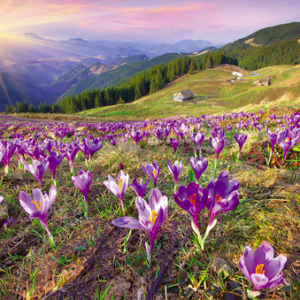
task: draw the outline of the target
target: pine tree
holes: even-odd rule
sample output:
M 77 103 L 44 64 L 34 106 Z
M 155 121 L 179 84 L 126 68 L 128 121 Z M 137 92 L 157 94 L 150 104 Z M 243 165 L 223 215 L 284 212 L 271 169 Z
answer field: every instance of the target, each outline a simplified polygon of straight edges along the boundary
M 28 111 L 31 113 L 33 113 L 37 112 L 36 108 L 31 104 L 30 103 Z
M 142 75 L 139 75 L 135 80 L 135 100 L 145 95 L 145 90 L 144 81 L 142 77 Z
M 107 87 L 105 90 L 105 99 L 108 106 L 110 105 L 114 105 L 114 104 L 111 92 L 110 87 Z
M 168 81 L 171 82 L 175 79 L 175 70 L 174 63 L 170 63 L 168 67 L 168 73 L 167 78 L 168 76 Z
M 96 94 L 95 99 L 95 108 L 101 107 L 101 104 L 98 94 Z
M 191 62 L 189 68 L 188 74 L 192 75 L 192 73 L 193 75 L 195 70 L 194 57 L 192 57 Z
M 175 76 L 179 76 L 182 75 L 181 70 L 181 63 L 180 59 L 178 59 L 176 58 L 174 63 L 175 67 Z
M 160 68 L 158 66 L 155 78 L 156 90 L 157 91 L 163 88 L 163 84 L 162 75 Z

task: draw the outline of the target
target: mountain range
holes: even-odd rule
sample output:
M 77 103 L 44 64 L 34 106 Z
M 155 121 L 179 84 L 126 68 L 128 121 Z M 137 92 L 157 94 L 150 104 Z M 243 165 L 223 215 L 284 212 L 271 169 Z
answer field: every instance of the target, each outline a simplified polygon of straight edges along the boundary
M 3 110 L 4 105 L 19 102 L 24 99 L 35 106 L 41 102 L 54 103 L 63 96 L 70 94 L 77 95 L 86 89 L 99 88 L 110 86 L 127 77 L 152 67 L 156 64 L 167 63 L 179 56 L 178 52 L 184 55 L 198 55 L 207 50 L 211 52 L 219 48 L 229 54 L 234 54 L 234 49 L 238 47 L 262 47 L 278 43 L 285 40 L 300 39 L 300 22 L 279 25 L 262 29 L 244 38 L 226 45 L 213 45 L 210 41 L 196 40 L 183 40 L 174 44 L 143 42 L 129 42 L 96 40 L 88 41 L 80 38 L 76 38 L 64 41 L 56 41 L 44 38 L 31 33 L 25 33 L 19 36 L 0 33 L 0 110 Z
M 75 85 L 73 92 L 79 93 L 86 88 L 92 87 L 102 87 L 117 81 L 152 66 L 156 63 L 168 62 L 170 58 L 164 57 L 152 60 L 151 59 L 170 51 L 179 52 L 196 51 L 212 44 L 208 41 L 196 41 L 188 40 L 179 42 L 175 44 L 148 44 L 125 42 L 93 41 L 87 41 L 80 38 L 76 38 L 65 41 L 55 41 L 41 37 L 32 33 L 25 33 L 19 36 L 2 33 L 0 37 L 0 80 L 0 88 L 7 91 L 2 93 L 1 102 L 6 103 L 15 103 L 21 99 L 27 99 L 32 104 L 43 102 L 53 103 Z M 103 78 L 101 74 L 118 68 L 119 68 Z M 139 65 L 138 63 L 149 59 L 150 62 Z M 25 77 L 27 84 L 23 84 Z M 176 56 L 172 55 L 168 57 L 174 58 Z

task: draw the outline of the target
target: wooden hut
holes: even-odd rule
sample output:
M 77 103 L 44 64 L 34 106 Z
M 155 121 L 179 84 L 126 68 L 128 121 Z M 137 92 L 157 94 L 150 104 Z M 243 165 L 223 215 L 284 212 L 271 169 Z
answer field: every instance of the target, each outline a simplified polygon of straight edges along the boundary
M 177 93 L 176 92 L 173 96 L 173 99 L 174 101 L 183 102 L 192 100 L 194 97 L 194 95 L 190 89 L 182 91 L 181 91 Z

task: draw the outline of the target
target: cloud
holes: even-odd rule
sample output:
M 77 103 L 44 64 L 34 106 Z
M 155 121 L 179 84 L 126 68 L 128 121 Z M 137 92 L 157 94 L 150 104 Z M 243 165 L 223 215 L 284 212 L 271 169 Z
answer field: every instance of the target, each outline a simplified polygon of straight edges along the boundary
M 107 21 L 115 23 L 124 24 L 129 25 L 134 23 L 127 22 L 124 22 L 116 20 L 114 20 L 107 18 L 103 17 L 99 17 L 100 21 L 101 20 Z
M 127 0 L 0 0 L 0 31 L 19 33 L 26 31 L 33 32 L 43 36 L 60 38 L 72 35 L 72 37 L 81 35 L 82 38 L 88 38 L 108 36 L 112 39 L 119 37 L 133 40 L 142 37 L 149 40 L 173 41 L 188 38 L 209 40 L 212 36 L 219 42 L 231 41 L 245 36 L 261 28 L 289 22 L 299 20 L 300 2 L 295 0 L 263 0 L 242 1 L 232 0 L 153 0 L 149 1 Z

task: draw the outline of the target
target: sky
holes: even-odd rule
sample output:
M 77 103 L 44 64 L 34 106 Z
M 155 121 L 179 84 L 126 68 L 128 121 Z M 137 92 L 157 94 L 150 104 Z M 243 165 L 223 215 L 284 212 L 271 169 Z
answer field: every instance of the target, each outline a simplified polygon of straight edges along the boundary
M 214 44 L 224 44 L 244 37 L 262 28 L 291 22 L 300 21 L 300 0 L 205 0 L 201 1 L 189 0 L 184 1 L 180 0 L 96 0 L 0 0 L 0 32 L 15 34 L 21 34 L 27 32 L 33 33 L 45 38 L 57 40 L 65 40 L 73 38 L 81 38 L 87 40 L 143 41 L 162 43 L 173 43 L 187 39 L 210 41 Z

